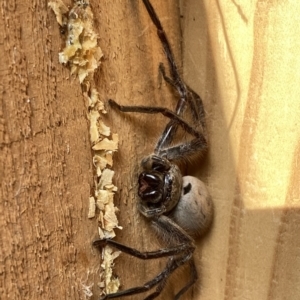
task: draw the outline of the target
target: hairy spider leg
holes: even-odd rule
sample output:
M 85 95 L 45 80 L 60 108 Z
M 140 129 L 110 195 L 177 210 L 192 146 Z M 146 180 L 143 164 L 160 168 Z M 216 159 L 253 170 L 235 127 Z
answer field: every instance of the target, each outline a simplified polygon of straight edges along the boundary
M 167 216 L 162 215 L 152 220 L 154 226 L 162 236 L 172 233 L 171 237 L 173 244 L 177 242 L 178 244 L 171 247 L 149 252 L 142 252 L 109 239 L 97 240 L 92 243 L 96 247 L 102 247 L 105 245 L 110 245 L 125 253 L 141 259 L 152 259 L 164 257 L 170 257 L 164 270 L 151 280 L 147 282 L 142 286 L 132 288 L 122 291 L 106 295 L 100 299 L 102 300 L 142 293 L 148 291 L 157 285 L 156 291 L 149 295 L 146 299 L 148 300 L 156 298 L 160 294 L 164 287 L 169 276 L 178 268 L 188 262 L 192 271 L 192 277 L 190 281 L 176 294 L 175 299 L 179 299 L 180 296 L 187 291 L 190 286 L 197 280 L 197 273 L 192 256 L 195 248 L 193 239 L 181 228 Z
M 177 66 L 168 40 L 164 30 L 158 17 L 154 9 L 149 0 L 143 0 L 143 2 L 153 23 L 156 27 L 158 36 L 161 42 L 169 64 L 170 72 L 172 78 L 170 78 L 166 75 L 164 67 L 162 63 L 159 65 L 159 69 L 165 81 L 169 84 L 175 89 L 176 89 L 180 97 L 175 110 L 177 115 L 181 116 L 185 110 L 187 103 L 190 107 L 190 109 L 195 125 L 201 123 L 202 129 L 205 135 L 206 130 L 205 119 L 205 113 L 202 100 L 198 94 L 196 93 L 184 83 L 179 74 Z M 154 153 L 160 155 L 161 149 L 168 147 L 172 142 L 177 131 L 178 127 L 178 123 L 171 120 L 166 126 L 159 140 L 156 145 Z
M 159 258 L 163 257 L 170 256 L 180 253 L 184 251 L 189 250 L 190 246 L 185 244 L 180 244 L 175 247 L 160 249 L 156 251 L 150 251 L 142 252 L 138 250 L 117 242 L 111 239 L 98 239 L 93 242 L 93 246 L 101 248 L 107 245 L 109 245 L 121 251 L 130 255 L 144 260 L 151 259 Z
M 166 108 L 162 107 L 136 106 L 126 106 L 120 105 L 110 98 L 108 101 L 109 105 L 118 110 L 122 112 L 135 112 L 140 113 L 155 114 L 160 113 L 169 118 L 178 125 L 182 127 L 188 133 L 195 137 L 195 138 L 188 142 L 183 143 L 175 146 L 160 150 L 160 155 L 171 161 L 180 159 L 184 156 L 189 156 L 199 152 L 207 150 L 207 143 L 205 138 L 202 132 L 200 132 L 195 128 L 189 124 L 174 112 Z
M 192 285 L 196 282 L 198 278 L 198 274 L 195 263 L 194 259 L 192 258 L 189 262 L 191 273 L 191 278 L 189 282 L 176 294 L 174 300 L 178 300 Z
M 194 267 L 193 269 L 191 267 L 192 274 L 193 274 L 191 279 L 190 282 L 185 285 L 175 296 L 174 300 L 178 300 L 194 283 L 198 278 L 198 274 L 196 274 L 192 271 L 197 269 L 195 267 L 194 260 L 192 258 L 192 253 L 190 256 L 186 256 L 180 257 L 175 260 L 174 261 L 173 257 L 169 259 L 168 263 L 164 271 L 165 277 L 158 285 L 155 292 L 154 292 L 145 298 L 144 300 L 150 300 L 154 299 L 160 295 L 167 282 L 167 279 L 171 274 L 174 271 L 189 260 L 189 265 Z
M 156 27 L 157 29 L 157 33 L 160 40 L 164 49 L 169 64 L 171 76 L 172 76 L 172 79 L 168 79 L 172 82 L 173 82 L 178 90 L 179 94 L 181 95 L 183 99 L 185 99 L 185 95 L 186 89 L 185 85 L 181 79 L 174 58 L 170 45 L 164 30 L 158 17 L 153 7 L 149 1 L 150 0 L 143 0 L 143 2 L 153 23 Z
M 164 270 L 151 280 L 147 282 L 142 286 L 139 286 L 122 291 L 114 293 L 108 294 L 100 298 L 100 300 L 103 300 L 116 298 L 129 296 L 146 292 L 150 290 L 155 286 L 158 285 L 156 291 L 149 295 L 143 300 L 151 300 L 157 298 L 160 294 L 165 286 L 168 278 L 176 269 L 185 264 L 188 259 L 190 259 L 191 255 L 186 256 L 181 256 L 178 258 L 171 257 L 168 262 Z M 186 292 L 191 285 L 189 283 L 178 293 L 175 296 L 175 300 L 179 299 L 182 294 L 181 292 Z
M 167 58 L 172 79 L 166 75 L 164 67 L 162 63 L 160 64 L 159 69 L 165 81 L 169 83 L 174 89 L 176 89 L 180 97 L 175 110 L 177 115 L 182 115 L 185 108 L 186 100 L 186 86 L 182 81 L 180 76 L 178 70 L 170 45 L 164 30 L 156 13 L 151 3 L 147 0 L 143 0 L 143 2 L 153 23 L 156 27 L 158 36 L 161 42 L 164 49 L 165 54 Z M 155 148 L 155 153 L 159 153 L 160 149 L 169 145 L 173 139 L 179 125 L 172 121 L 170 121 L 167 125 L 164 131 Z

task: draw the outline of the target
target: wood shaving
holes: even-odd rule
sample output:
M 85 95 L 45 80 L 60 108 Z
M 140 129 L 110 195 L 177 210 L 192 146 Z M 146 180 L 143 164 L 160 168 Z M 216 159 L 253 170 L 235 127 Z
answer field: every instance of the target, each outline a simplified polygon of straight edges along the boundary
M 96 203 L 94 197 L 90 197 L 89 200 L 89 205 L 88 218 L 93 218 L 95 217 L 96 207 Z
M 60 0 L 56 0 L 48 2 L 48 5 L 53 11 L 60 26 L 67 28 L 67 33 L 65 47 L 59 54 L 59 62 L 69 67 L 71 74 L 75 75 L 79 80 L 89 105 L 88 116 L 90 123 L 90 136 L 92 148 L 95 152 L 93 158 L 93 164 L 95 168 L 95 172 L 98 179 L 95 190 L 95 195 L 89 198 L 89 205 L 88 218 L 95 217 L 96 206 L 99 211 L 98 222 L 98 230 L 100 238 L 111 238 L 115 237 L 115 228 L 122 229 L 118 224 L 116 213 L 119 209 L 113 205 L 114 193 L 118 189 L 113 183 L 114 171 L 108 168 L 113 166 L 113 153 L 118 150 L 118 134 L 111 134 L 110 128 L 102 121 L 102 114 L 107 114 L 103 102 L 100 98 L 93 79 L 94 71 L 99 67 L 101 58 L 103 54 L 101 49 L 98 45 L 98 37 L 93 24 L 94 16 L 87 0 L 76 0 L 70 9 Z M 108 245 L 102 249 L 102 258 L 99 288 L 101 288 L 101 295 L 118 291 L 120 284 L 119 280 L 113 276 L 112 270 L 114 263 L 114 259 L 119 256 L 120 251 L 113 251 Z
M 99 121 L 99 126 L 98 126 L 100 134 L 105 136 L 109 136 L 110 134 L 110 127 L 106 126 L 102 120 Z
M 92 143 L 93 143 L 99 140 L 100 136 L 100 135 L 97 124 L 98 120 L 100 117 L 100 113 L 97 111 L 93 110 L 89 113 L 90 127 L 90 138 Z
M 112 167 L 113 165 L 113 161 L 112 157 L 113 153 L 112 151 L 106 151 L 105 155 L 105 159 L 106 159 L 108 165 Z
M 113 278 L 112 269 L 108 267 L 108 266 L 112 265 L 115 259 L 119 256 L 121 252 L 119 251 L 115 251 L 113 252 L 112 248 L 108 246 L 106 246 L 104 251 L 103 252 L 103 262 L 101 265 L 104 270 L 103 275 L 105 279 L 105 294 L 108 294 L 117 292 L 119 288 L 120 284 L 119 279 L 114 277 Z
M 102 156 L 98 155 L 95 155 L 93 158 L 93 163 L 96 169 L 97 175 L 99 178 L 102 174 L 102 169 L 103 171 L 106 167 L 108 163 L 107 159 Z
M 63 64 L 68 64 L 71 70 L 71 74 L 77 75 L 81 84 L 85 81 L 84 80 L 98 68 L 100 64 L 100 60 L 103 55 L 101 48 L 98 45 L 98 36 L 94 29 L 93 22 L 94 17 L 88 2 L 83 0 L 79 1 L 75 1 L 74 5 L 69 12 L 66 11 L 66 7 L 60 0 L 49 2 L 49 6 L 53 9 L 59 24 L 62 26 L 66 25 L 67 31 L 66 45 L 62 52 L 59 53 L 59 62 Z
M 93 284 L 92 284 L 88 286 L 87 286 L 83 284 L 82 285 L 82 289 L 84 294 L 87 298 L 91 298 L 93 295 L 92 290 Z
M 106 186 L 106 185 L 110 185 L 112 184 L 112 180 L 114 175 L 114 171 L 109 169 L 105 169 L 103 172 L 98 184 L 98 189 L 100 190 L 104 190 Z
M 115 228 L 122 229 L 122 227 L 118 226 L 118 220 L 116 216 L 116 210 L 112 202 L 110 202 L 105 208 L 104 221 L 105 229 L 109 232 L 113 231 L 114 229 Z
M 104 138 L 103 140 L 96 144 L 91 148 L 94 150 L 105 150 L 116 151 L 118 148 L 118 143 L 119 141 L 117 133 L 112 135 L 112 140 L 107 139 L 109 138 Z
M 89 102 L 89 108 L 93 109 L 94 108 L 98 109 L 96 110 L 104 114 L 108 113 L 107 112 L 104 107 L 104 104 L 100 99 L 98 91 L 94 88 L 91 88 L 90 91 L 90 95 L 86 95 L 87 98 Z
M 98 190 L 97 195 L 97 199 L 96 204 L 101 211 L 103 209 L 99 207 L 100 203 L 103 203 L 101 204 L 106 205 L 113 201 L 114 194 L 112 192 L 105 190 Z
M 68 9 L 66 5 L 60 0 L 56 0 L 58 1 L 49 1 L 48 5 L 53 11 L 55 13 L 56 19 L 60 26 L 63 26 L 65 22 L 66 17 L 65 15 L 68 11 Z
M 100 211 L 99 218 L 99 222 L 101 226 L 100 236 L 102 236 L 106 238 L 111 238 L 115 237 L 115 233 L 114 230 L 115 228 L 122 229 L 122 227 L 118 225 L 118 221 L 116 216 L 116 212 L 118 212 L 118 208 L 115 207 L 113 201 L 114 193 L 110 191 L 106 190 L 99 190 L 97 199 L 96 204 L 97 207 Z

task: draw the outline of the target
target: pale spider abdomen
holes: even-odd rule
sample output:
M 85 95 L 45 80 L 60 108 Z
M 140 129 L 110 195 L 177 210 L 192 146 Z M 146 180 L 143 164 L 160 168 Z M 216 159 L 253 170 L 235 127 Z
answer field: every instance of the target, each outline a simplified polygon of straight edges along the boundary
M 213 204 L 210 196 L 206 187 L 204 183 L 195 177 L 191 176 L 185 176 L 182 178 L 183 182 L 183 186 L 180 200 L 170 216 L 175 222 L 187 232 L 191 235 L 195 236 L 203 234 L 209 227 L 212 221 L 213 215 Z

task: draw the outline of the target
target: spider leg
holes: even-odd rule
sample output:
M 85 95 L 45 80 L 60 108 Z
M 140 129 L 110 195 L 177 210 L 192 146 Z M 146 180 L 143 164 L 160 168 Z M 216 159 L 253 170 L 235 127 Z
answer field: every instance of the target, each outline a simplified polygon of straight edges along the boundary
M 165 157 L 169 160 L 179 160 L 185 156 L 189 156 L 200 152 L 204 152 L 207 148 L 207 144 L 206 139 L 203 133 L 199 132 L 196 128 L 190 125 L 175 113 L 170 110 L 166 108 L 160 107 L 136 106 L 122 106 L 110 99 L 108 102 L 111 106 L 123 112 L 133 112 L 153 114 L 160 113 L 169 118 L 174 122 L 175 126 L 179 125 L 187 132 L 195 137 L 194 139 L 190 141 L 176 146 L 161 150 L 157 149 L 155 153 L 160 156 Z M 172 130 L 173 126 L 169 128 Z
M 151 280 L 147 282 L 142 286 L 140 286 L 132 288 L 114 293 L 108 294 L 101 298 L 99 299 L 102 300 L 111 299 L 121 297 L 128 296 L 136 294 L 143 293 L 148 291 L 156 285 L 165 280 L 166 274 L 164 273 L 167 273 L 163 271 L 154 278 Z M 150 298 L 145 298 L 148 299 L 152 299 Z
M 185 143 L 184 143 L 171 147 L 161 150 L 156 155 L 164 157 L 169 160 L 172 161 L 180 160 L 199 153 L 203 153 L 207 150 L 208 146 L 206 140 L 203 135 L 199 136 L 199 137 Z
M 189 262 L 190 267 L 192 276 L 190 281 L 175 295 L 175 300 L 178 300 L 197 280 L 198 279 L 198 275 L 195 264 L 194 259 L 191 259 Z
M 173 243 L 182 242 L 186 244 L 193 245 L 193 239 L 177 224 L 173 220 L 166 216 L 162 214 L 157 220 L 153 221 L 153 225 L 158 233 L 162 238 L 167 237 L 171 238 Z M 168 276 L 179 267 L 188 262 L 191 270 L 191 280 L 175 295 L 175 300 L 177 300 L 191 287 L 198 277 L 196 267 L 192 256 L 194 252 L 189 250 L 183 252 L 175 258 L 171 257 L 166 268 L 170 272 Z M 145 300 L 153 299 L 158 296 L 164 287 L 166 283 L 162 281 L 157 287 L 155 292 L 149 295 Z
M 168 40 L 164 30 L 158 17 L 154 9 L 149 0 L 142 0 L 145 6 L 151 19 L 157 30 L 157 34 L 159 38 L 164 49 L 164 51 L 168 61 L 170 72 L 172 78 L 170 78 L 166 75 L 163 64 L 160 64 L 159 68 L 166 82 L 176 89 L 180 97 L 177 104 L 176 111 L 176 115 L 182 116 L 187 104 L 189 104 L 190 109 L 193 119 L 196 124 L 200 122 L 203 131 L 205 131 L 205 114 L 202 101 L 200 97 L 193 90 L 186 86 L 184 82 L 181 78 L 179 74 L 177 66 Z M 168 147 L 171 143 L 177 131 L 178 127 L 176 123 L 171 120 L 166 126 L 161 137 L 156 145 L 155 152 L 159 153 L 161 149 Z
M 154 299 L 159 296 L 164 287 L 169 276 L 178 268 L 191 258 L 191 253 L 186 254 L 181 256 L 175 259 L 172 256 L 169 260 L 164 270 L 156 276 L 151 280 L 147 282 L 142 286 L 135 287 L 122 291 L 105 295 L 105 296 L 99 299 L 102 300 L 110 299 L 138 294 L 146 292 L 153 288 L 154 286 L 159 285 L 155 292 L 146 297 L 144 300 L 150 300 Z M 182 294 L 178 296 L 180 297 L 182 295 Z M 175 298 L 178 299 L 180 298 Z
M 161 280 L 156 289 L 156 291 L 151 294 L 144 299 L 145 300 L 150 300 L 154 299 L 160 295 L 167 282 L 167 278 L 178 268 L 191 258 L 191 254 L 186 254 L 182 256 L 181 256 L 176 259 L 173 258 L 175 257 L 170 258 L 166 267 L 162 273 L 164 274 L 164 278 Z M 180 292 L 175 295 L 175 300 L 178 300 L 188 289 L 191 285 L 192 285 L 190 281 Z
M 187 132 L 197 138 L 199 138 L 202 134 L 193 127 L 190 125 L 175 113 L 172 111 L 166 108 L 160 107 L 138 106 L 124 106 L 120 105 L 113 100 L 109 99 L 108 101 L 109 105 L 123 112 L 133 112 L 144 113 L 153 114 L 160 113 L 176 122 L 179 125 Z
M 186 103 L 189 107 L 192 119 L 193 125 L 199 131 L 201 131 L 206 142 L 207 139 L 206 128 L 205 116 L 205 112 L 202 100 L 199 95 L 195 93 L 192 89 L 188 88 L 187 97 L 185 101 L 179 101 L 176 110 L 176 114 L 181 117 L 185 109 Z M 167 147 L 171 144 L 176 133 L 178 128 L 178 123 L 171 120 L 166 126 L 155 148 L 155 153 L 160 153 L 161 150 Z
M 142 252 L 136 249 L 127 246 L 110 239 L 98 239 L 93 242 L 93 246 L 99 248 L 99 247 L 103 247 L 107 245 L 113 246 L 115 248 L 121 251 L 130 255 L 144 260 L 165 257 L 175 255 L 191 249 L 191 245 L 184 244 L 180 244 L 170 248 L 158 249 L 160 250 L 146 252 Z
M 165 215 L 160 216 L 152 220 L 152 225 L 161 236 L 171 235 L 172 239 L 176 245 L 171 247 L 148 252 L 142 252 L 117 242 L 111 239 L 98 239 L 93 242 L 93 247 L 103 247 L 109 245 L 114 247 L 123 252 L 135 257 L 146 260 L 151 259 L 159 258 L 169 256 L 178 255 L 186 251 L 193 252 L 195 248 L 193 239 L 179 226 L 173 221 Z
M 162 63 L 159 65 L 159 69 L 165 81 L 171 85 L 177 91 L 180 96 L 177 106 L 176 110 L 176 114 L 181 115 L 183 111 L 186 104 L 185 98 L 186 98 L 187 91 L 186 87 L 179 74 L 171 48 L 168 40 L 164 30 L 156 13 L 149 0 L 143 0 L 145 6 L 151 19 L 157 30 L 158 36 L 164 49 L 164 51 L 168 61 L 170 72 L 172 78 L 169 78 L 166 74 L 164 67 Z M 156 148 L 158 150 L 163 147 L 168 146 L 173 139 L 178 127 L 174 122 L 170 121 L 164 131 L 162 136 L 157 145 Z
M 192 114 L 193 112 L 194 121 L 200 121 L 203 127 L 205 127 L 205 113 L 203 104 L 202 100 L 199 95 L 192 90 L 192 89 L 185 85 L 185 88 L 187 92 L 186 94 L 186 98 L 181 98 L 177 105 L 176 110 L 176 114 L 181 115 L 182 115 L 183 112 L 186 104 L 189 104 Z M 159 63 L 159 70 L 163 77 L 166 82 L 175 89 L 177 89 L 177 82 L 172 79 L 166 75 L 165 69 L 163 63 Z M 198 111 L 199 117 L 197 114 Z
M 101 300 L 109 299 L 147 292 L 155 286 L 158 285 L 156 291 L 149 295 L 146 299 L 148 300 L 156 298 L 161 292 L 166 283 L 166 281 L 171 274 L 178 268 L 187 262 L 191 260 L 195 248 L 193 240 L 185 231 L 169 218 L 166 216 L 162 215 L 152 220 L 152 224 L 162 236 L 170 236 L 172 244 L 178 243 L 176 245 L 160 250 L 149 252 L 141 252 L 108 239 L 103 241 L 99 240 L 94 241 L 94 246 L 105 246 L 103 245 L 108 244 L 122 251 L 139 258 L 144 259 L 158 258 L 167 256 L 170 257 L 166 266 L 162 272 L 161 272 L 151 280 L 147 282 L 142 286 L 139 286 L 115 293 L 105 295 Z M 186 290 L 184 287 L 185 290 L 178 296 L 180 297 Z
M 185 91 L 186 91 L 184 83 L 182 81 L 178 71 L 170 45 L 164 30 L 156 13 L 154 9 L 149 0 L 143 0 L 143 2 L 153 23 L 156 27 L 158 36 L 161 42 L 165 52 L 166 57 L 167 57 L 173 82 L 176 82 L 176 89 L 177 87 L 179 94 L 183 97 L 181 98 L 185 98 Z
M 166 75 L 165 68 L 163 63 L 160 63 L 159 66 L 159 71 L 165 81 L 169 84 L 175 89 L 177 90 L 177 86 L 173 79 L 172 79 Z
M 157 285 L 156 291 L 146 297 L 144 300 L 150 300 L 154 299 L 160 295 L 165 286 L 167 282 L 167 281 L 165 278 L 164 280 L 160 280 L 162 281 Z M 169 262 L 171 261 L 170 259 Z
M 199 95 L 186 85 L 187 92 L 186 99 L 180 99 L 175 110 L 177 115 L 182 116 L 187 103 L 190 109 L 192 116 L 193 122 L 196 124 L 200 123 L 204 131 L 206 129 L 205 114 L 203 102 Z M 173 137 L 177 130 L 177 128 L 174 123 L 175 122 L 170 121 L 167 125 L 165 129 L 161 139 L 158 143 L 156 147 L 158 149 L 169 146 L 173 138 Z M 176 83 L 170 78 L 166 75 L 164 65 L 160 62 L 159 69 L 164 79 L 172 88 L 177 89 Z M 170 132 L 171 127 L 173 132 Z

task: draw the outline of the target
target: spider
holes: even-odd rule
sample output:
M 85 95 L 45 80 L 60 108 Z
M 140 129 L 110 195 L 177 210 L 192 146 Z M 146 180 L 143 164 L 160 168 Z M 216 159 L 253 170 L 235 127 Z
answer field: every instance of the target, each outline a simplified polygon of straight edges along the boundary
M 108 104 L 113 108 L 123 112 L 130 112 L 152 114 L 160 113 L 170 119 L 157 143 L 153 153 L 141 161 L 142 172 L 138 176 L 138 194 L 139 198 L 138 207 L 139 212 L 146 217 L 168 245 L 166 248 L 148 252 L 142 252 L 110 239 L 94 240 L 93 245 L 99 248 L 110 245 L 128 254 L 144 260 L 165 257 L 169 258 L 163 271 L 143 285 L 106 295 L 100 300 L 116 298 L 147 292 L 156 286 L 156 290 L 149 295 L 144 300 L 154 299 L 159 296 L 165 285 L 168 278 L 176 269 L 185 264 L 190 267 L 190 278 L 173 299 L 179 299 L 196 281 L 198 277 L 193 255 L 195 248 L 193 237 L 203 233 L 209 228 L 212 220 L 213 210 L 211 199 L 203 182 L 193 176 L 183 176 L 177 164 L 181 160 L 205 152 L 208 148 L 206 135 L 205 112 L 201 98 L 190 88 L 184 83 L 179 74 L 168 39 L 157 15 L 149 0 L 142 0 L 153 23 L 156 27 L 158 36 L 160 40 L 167 58 L 171 77 L 167 77 L 163 64 L 158 67 L 165 81 L 176 91 L 179 97 L 175 112 L 163 107 L 135 106 L 121 106 L 113 100 L 109 100 Z M 185 141 L 175 146 L 171 145 L 177 132 L 180 127 L 187 133 L 193 137 L 190 141 Z M 183 117 L 188 111 L 191 116 L 192 124 L 188 123 Z

